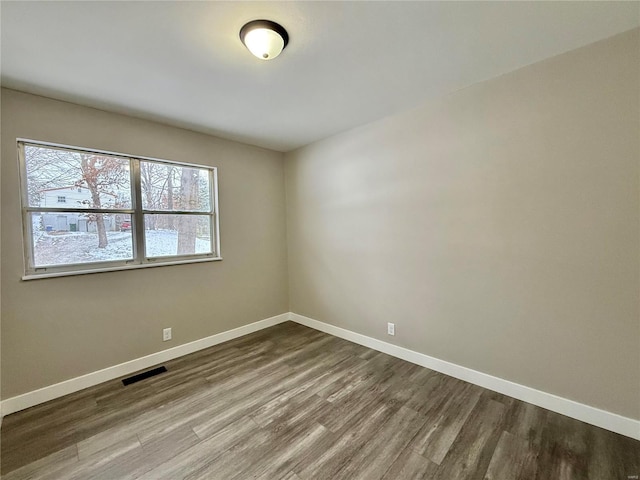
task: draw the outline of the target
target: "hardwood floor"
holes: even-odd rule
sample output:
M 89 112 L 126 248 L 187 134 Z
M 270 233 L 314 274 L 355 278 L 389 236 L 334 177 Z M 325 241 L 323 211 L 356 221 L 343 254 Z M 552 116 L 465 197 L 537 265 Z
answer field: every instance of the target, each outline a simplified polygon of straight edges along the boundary
M 304 480 L 309 479 L 428 479 L 627 480 L 640 473 L 640 446 L 639 442 L 545 410 L 290 322 L 166 363 L 168 372 L 125 387 L 118 379 L 5 417 L 1 428 L 3 480 L 30 479 L 222 479 Z

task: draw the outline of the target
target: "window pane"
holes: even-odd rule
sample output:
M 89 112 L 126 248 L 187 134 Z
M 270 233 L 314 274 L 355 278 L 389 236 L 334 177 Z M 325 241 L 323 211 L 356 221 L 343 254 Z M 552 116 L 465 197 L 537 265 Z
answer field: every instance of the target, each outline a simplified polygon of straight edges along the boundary
M 111 156 L 25 144 L 24 148 L 26 169 L 29 207 L 48 207 L 109 209 L 114 208 L 127 209 L 131 208 L 131 192 L 130 163 L 128 159 Z
M 209 181 L 209 170 L 205 169 L 145 161 L 140 161 L 140 171 L 142 190 L 142 207 L 146 210 L 176 211 L 174 210 L 211 212 L 210 186 Z
M 145 244 L 147 257 L 155 257 L 212 253 L 212 244 L 210 235 L 211 229 L 211 219 L 209 215 L 150 214 L 145 216 Z
M 60 212 L 33 212 L 29 214 L 31 219 L 35 267 L 121 260 L 128 260 L 133 258 L 133 239 L 130 224 L 125 215 Z

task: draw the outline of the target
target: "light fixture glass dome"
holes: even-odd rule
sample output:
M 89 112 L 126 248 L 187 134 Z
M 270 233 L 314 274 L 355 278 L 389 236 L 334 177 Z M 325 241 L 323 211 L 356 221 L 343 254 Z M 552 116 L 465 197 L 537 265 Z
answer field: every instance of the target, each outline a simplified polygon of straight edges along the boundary
M 251 53 L 257 57 L 266 60 L 272 59 L 278 56 L 284 47 L 284 42 L 281 36 L 272 30 L 264 28 L 258 28 L 248 32 L 245 37 L 245 44 Z
M 278 24 L 267 20 L 255 20 L 244 25 L 240 31 L 240 38 L 250 52 L 255 56 L 263 60 L 270 60 L 278 56 L 286 46 L 288 42 L 288 35 L 285 29 Z

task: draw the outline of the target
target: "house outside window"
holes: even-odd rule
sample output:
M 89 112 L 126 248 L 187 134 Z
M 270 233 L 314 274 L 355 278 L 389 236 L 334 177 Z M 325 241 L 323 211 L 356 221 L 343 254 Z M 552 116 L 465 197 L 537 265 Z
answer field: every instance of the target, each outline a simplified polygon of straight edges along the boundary
M 18 141 L 22 178 L 22 196 L 25 249 L 25 279 L 102 271 L 205 261 L 220 259 L 217 207 L 217 170 L 213 167 L 168 161 L 23 140 Z

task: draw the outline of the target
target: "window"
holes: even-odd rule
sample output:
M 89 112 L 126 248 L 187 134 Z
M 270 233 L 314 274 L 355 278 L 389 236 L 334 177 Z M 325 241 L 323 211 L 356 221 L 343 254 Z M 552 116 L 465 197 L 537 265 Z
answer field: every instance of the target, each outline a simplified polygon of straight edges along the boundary
M 217 212 L 217 173 L 215 168 L 42 143 L 20 139 L 18 146 L 22 175 L 25 254 L 25 279 L 162 265 L 220 260 Z

